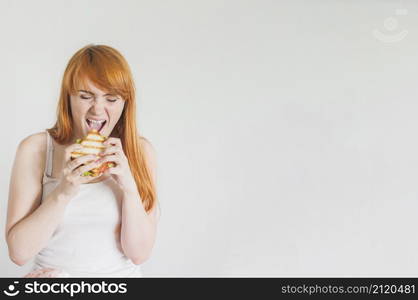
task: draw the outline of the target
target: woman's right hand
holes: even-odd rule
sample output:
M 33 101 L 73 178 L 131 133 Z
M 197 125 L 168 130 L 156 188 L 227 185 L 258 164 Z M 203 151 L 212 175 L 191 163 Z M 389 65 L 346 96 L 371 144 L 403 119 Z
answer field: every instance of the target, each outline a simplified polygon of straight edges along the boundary
M 85 155 L 72 160 L 71 159 L 71 153 L 79 149 L 83 149 L 81 145 L 76 143 L 69 146 L 65 149 L 65 154 L 64 163 L 59 181 L 57 188 L 58 189 L 58 193 L 70 198 L 74 197 L 78 192 L 81 184 L 87 183 L 95 179 L 99 178 L 102 174 L 98 176 L 94 177 L 90 176 L 82 176 L 84 172 L 86 172 L 98 167 L 103 163 L 100 161 L 100 157 L 96 155 Z

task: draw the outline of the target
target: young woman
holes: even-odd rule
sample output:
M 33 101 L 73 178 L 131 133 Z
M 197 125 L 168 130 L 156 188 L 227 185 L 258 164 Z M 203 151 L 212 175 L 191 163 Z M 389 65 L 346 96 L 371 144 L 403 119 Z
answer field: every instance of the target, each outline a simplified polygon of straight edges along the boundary
M 134 82 L 127 62 L 117 50 L 105 45 L 89 45 L 76 52 L 69 62 L 64 74 L 57 112 L 57 120 L 54 126 L 44 132 L 32 134 L 21 141 L 18 147 L 11 176 L 6 231 L 6 236 L 11 260 L 21 266 L 34 258 L 34 265 L 28 277 L 68 276 L 73 277 L 141 277 L 140 265 L 149 258 L 155 241 L 160 212 L 156 192 L 156 158 L 155 151 L 149 142 L 138 134 L 136 126 L 136 111 Z M 97 129 L 101 135 L 108 137 L 104 144 L 106 148 L 100 157 L 87 155 L 71 160 L 71 153 L 81 147 L 75 139 L 84 138 L 90 129 Z M 115 167 L 107 170 L 98 177 L 82 176 L 84 172 L 99 166 L 105 162 L 115 162 Z

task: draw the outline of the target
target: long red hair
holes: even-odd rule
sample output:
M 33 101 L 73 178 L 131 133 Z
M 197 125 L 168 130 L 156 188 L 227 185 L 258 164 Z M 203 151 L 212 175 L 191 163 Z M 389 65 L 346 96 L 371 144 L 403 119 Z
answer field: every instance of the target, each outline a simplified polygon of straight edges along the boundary
M 121 116 L 110 136 L 120 138 L 124 152 L 129 162 L 130 168 L 143 204 L 147 212 L 153 208 L 156 203 L 156 189 L 145 157 L 143 148 L 140 139 L 148 140 L 138 134 L 136 123 L 136 110 L 135 87 L 131 71 L 127 62 L 120 52 L 111 47 L 104 45 L 87 45 L 75 53 L 69 62 L 64 73 L 57 110 L 57 120 L 53 128 L 47 129 L 50 134 L 59 144 L 64 145 L 70 143 L 73 135 L 73 122 L 71 114 L 70 95 L 74 95 L 77 91 L 86 87 L 86 81 L 89 80 L 96 86 L 101 89 L 121 96 L 125 102 L 124 108 Z

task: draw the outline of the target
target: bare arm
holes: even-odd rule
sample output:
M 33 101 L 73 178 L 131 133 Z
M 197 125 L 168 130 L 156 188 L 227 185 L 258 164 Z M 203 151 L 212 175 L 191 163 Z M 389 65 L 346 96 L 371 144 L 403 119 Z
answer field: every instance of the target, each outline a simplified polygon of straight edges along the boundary
M 77 185 L 81 179 L 76 178 L 77 172 L 67 169 L 56 188 L 41 202 L 42 192 L 42 181 L 45 150 L 45 135 L 41 134 L 37 134 L 28 137 L 21 142 L 18 147 L 14 162 L 10 181 L 6 230 L 6 239 L 9 250 L 9 255 L 12 261 L 19 265 L 23 265 L 41 250 L 48 242 L 63 216 L 66 207 L 68 203 L 77 191 Z M 77 144 L 66 148 L 66 164 L 69 159 L 70 152 L 76 148 Z M 86 168 L 93 166 L 90 164 L 80 169 L 79 172 L 83 172 Z M 86 160 L 88 155 L 76 161 Z M 77 180 L 77 184 L 70 183 L 71 180 Z M 74 167 L 78 164 L 74 162 Z M 43 147 L 44 151 L 40 151 Z
M 42 156 L 45 152 L 40 150 L 44 142 L 45 136 L 40 134 L 36 134 L 28 137 L 21 142 L 18 147 L 13 165 L 9 188 L 8 208 L 6 230 L 6 238 L 9 249 L 9 255 L 13 262 L 19 265 L 23 265 L 37 253 L 51 236 L 59 221 L 64 211 L 65 205 L 65 201 L 58 197 L 57 193 L 52 193 L 41 203 L 43 162 L 45 161 Z
M 9 249 L 9 255 L 12 261 L 19 265 L 23 265 L 34 256 L 43 248 L 44 248 L 63 216 L 66 206 L 69 201 L 67 197 L 58 194 L 57 190 L 53 190 L 43 201 L 42 204 L 37 207 L 33 212 L 29 212 L 27 217 L 23 217 L 20 221 L 16 222 L 18 216 L 24 211 L 21 207 L 18 211 L 11 208 L 8 210 L 10 211 L 8 221 L 7 241 Z
M 121 240 L 122 247 L 126 256 L 130 258 L 135 264 L 140 264 L 149 258 L 156 238 L 157 226 L 159 217 L 158 204 L 154 205 L 153 209 L 148 214 L 144 208 L 139 193 L 136 191 L 126 191 L 124 194 L 122 203 Z M 148 165 L 151 172 L 151 176 L 154 182 L 156 181 L 156 157 L 154 149 L 145 141 L 144 148 Z

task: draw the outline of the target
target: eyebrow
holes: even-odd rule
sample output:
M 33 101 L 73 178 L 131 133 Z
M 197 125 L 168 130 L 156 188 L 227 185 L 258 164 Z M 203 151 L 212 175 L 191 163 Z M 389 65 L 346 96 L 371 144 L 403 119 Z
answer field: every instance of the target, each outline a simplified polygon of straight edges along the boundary
M 79 90 L 79 92 L 83 92 L 88 93 L 92 95 L 94 95 L 94 93 L 90 91 L 83 90 Z M 114 94 L 107 93 L 107 94 L 102 95 L 104 96 L 116 96 L 118 95 Z

